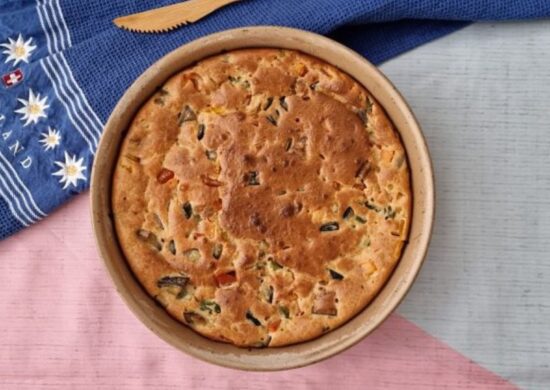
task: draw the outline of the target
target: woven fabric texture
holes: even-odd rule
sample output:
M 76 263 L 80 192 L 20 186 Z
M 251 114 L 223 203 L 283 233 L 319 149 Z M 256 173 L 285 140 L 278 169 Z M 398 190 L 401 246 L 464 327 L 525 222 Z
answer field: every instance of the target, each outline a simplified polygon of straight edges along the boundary
M 303 0 L 299 2 L 288 0 L 247 0 L 228 6 L 198 23 L 161 35 L 138 34 L 116 29 L 111 20 L 117 16 L 141 11 L 176 2 L 148 0 L 137 1 L 123 0 L 112 2 L 97 0 L 3 0 L 0 6 L 0 192 L 0 239 L 42 219 L 57 207 L 88 187 L 95 150 L 105 122 L 120 96 L 138 75 L 159 58 L 177 47 L 199 37 L 225 29 L 253 25 L 278 25 L 296 27 L 328 35 L 353 48 L 377 64 L 421 44 L 456 30 L 472 21 L 540 18 L 550 16 L 550 2 L 543 0 L 364 0 L 358 1 L 336 0 Z

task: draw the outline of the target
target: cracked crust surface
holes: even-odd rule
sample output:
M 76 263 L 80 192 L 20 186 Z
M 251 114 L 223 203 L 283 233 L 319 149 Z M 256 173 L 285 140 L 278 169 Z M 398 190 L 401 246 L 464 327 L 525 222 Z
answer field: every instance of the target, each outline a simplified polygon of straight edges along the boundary
M 211 57 L 173 76 L 138 112 L 124 140 L 113 176 L 112 201 L 116 231 L 126 259 L 140 283 L 172 316 L 207 337 L 241 346 L 281 346 L 312 339 L 343 324 L 370 303 L 385 282 L 399 259 L 409 231 L 411 196 L 407 158 L 399 137 L 382 108 L 357 81 L 327 63 L 295 51 L 271 49 L 245 49 Z

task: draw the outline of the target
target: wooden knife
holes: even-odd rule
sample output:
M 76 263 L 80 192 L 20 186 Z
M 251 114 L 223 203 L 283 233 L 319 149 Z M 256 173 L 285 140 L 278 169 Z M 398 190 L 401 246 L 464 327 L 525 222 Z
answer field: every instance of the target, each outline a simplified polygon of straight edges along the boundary
M 240 0 L 188 0 L 183 2 L 150 10 L 142 12 L 119 17 L 113 20 L 114 24 L 121 28 L 126 29 L 130 31 L 144 33 L 160 33 L 169 31 L 186 24 L 195 22 L 224 6 Z

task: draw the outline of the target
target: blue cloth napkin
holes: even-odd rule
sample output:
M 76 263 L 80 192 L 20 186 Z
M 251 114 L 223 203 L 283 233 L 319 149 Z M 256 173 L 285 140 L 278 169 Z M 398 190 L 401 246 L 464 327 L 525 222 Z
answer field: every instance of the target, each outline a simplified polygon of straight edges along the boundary
M 116 102 L 132 81 L 152 63 L 171 50 L 198 37 L 220 30 L 250 25 L 279 25 L 296 27 L 329 35 L 360 52 L 373 62 L 378 63 L 425 42 L 456 30 L 471 21 L 537 18 L 550 16 L 550 0 L 322 0 L 246 0 L 225 8 L 198 23 L 161 35 L 143 35 L 119 30 L 110 22 L 117 16 L 133 13 L 176 2 L 147 0 L 0 0 L 0 239 L 5 237 L 45 217 L 58 206 L 88 187 L 94 155 L 103 126 Z

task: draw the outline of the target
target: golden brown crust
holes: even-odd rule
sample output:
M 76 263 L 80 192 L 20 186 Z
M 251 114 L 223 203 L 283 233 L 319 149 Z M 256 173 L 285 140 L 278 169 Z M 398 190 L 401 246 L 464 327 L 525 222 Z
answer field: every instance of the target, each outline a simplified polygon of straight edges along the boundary
M 122 145 L 113 180 L 112 202 L 118 239 L 130 265 L 142 285 L 176 318 L 205 336 L 240 346 L 280 346 L 311 339 L 346 322 L 372 300 L 396 265 L 409 229 L 411 196 L 406 155 L 396 132 L 382 109 L 361 85 L 339 70 L 316 59 L 294 51 L 270 49 L 246 49 L 208 58 L 172 77 L 138 112 Z

